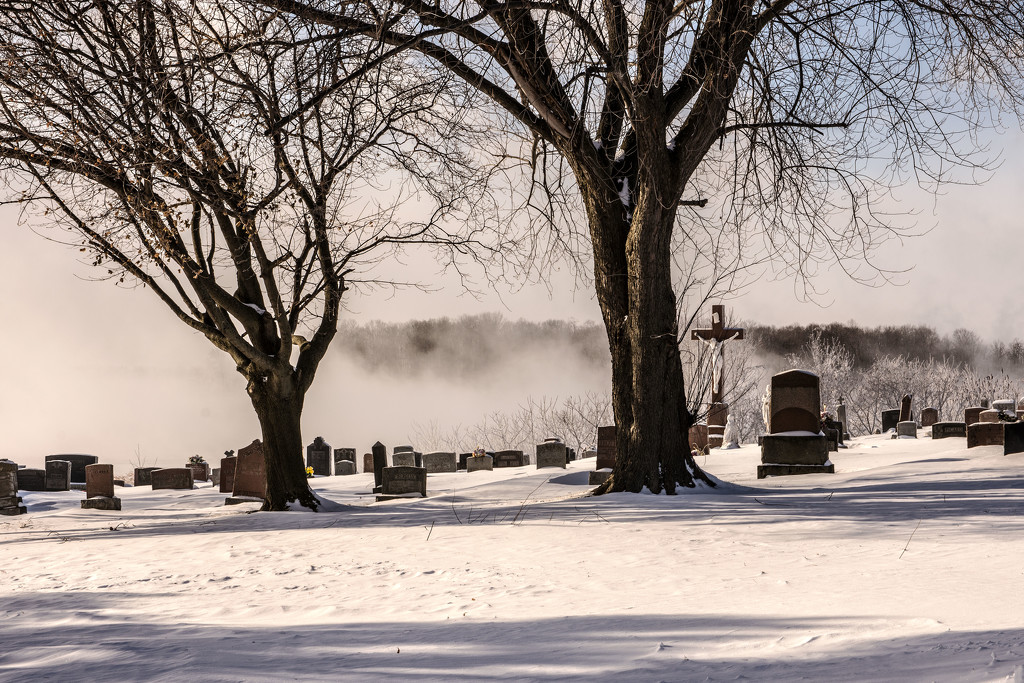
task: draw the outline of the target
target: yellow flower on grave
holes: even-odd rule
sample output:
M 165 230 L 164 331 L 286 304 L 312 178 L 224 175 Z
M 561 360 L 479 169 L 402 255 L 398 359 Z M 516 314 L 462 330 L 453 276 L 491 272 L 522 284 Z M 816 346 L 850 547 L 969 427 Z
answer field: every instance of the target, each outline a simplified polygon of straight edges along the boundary
M 314 470 L 313 467 L 309 466 L 305 468 L 305 471 L 307 478 L 312 478 L 314 474 Z

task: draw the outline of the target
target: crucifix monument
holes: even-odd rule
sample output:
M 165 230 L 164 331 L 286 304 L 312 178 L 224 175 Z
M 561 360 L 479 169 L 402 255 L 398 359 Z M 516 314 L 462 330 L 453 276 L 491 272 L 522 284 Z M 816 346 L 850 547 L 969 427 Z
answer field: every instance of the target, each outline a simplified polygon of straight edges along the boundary
M 723 402 L 724 384 L 724 342 L 731 340 L 743 340 L 743 328 L 728 328 L 724 326 L 724 305 L 712 305 L 712 325 L 710 329 L 695 329 L 691 331 L 691 340 L 704 342 L 709 345 L 711 352 L 712 375 L 711 400 L 707 419 L 708 431 L 708 447 L 718 447 L 722 445 L 728 414 L 728 405 Z

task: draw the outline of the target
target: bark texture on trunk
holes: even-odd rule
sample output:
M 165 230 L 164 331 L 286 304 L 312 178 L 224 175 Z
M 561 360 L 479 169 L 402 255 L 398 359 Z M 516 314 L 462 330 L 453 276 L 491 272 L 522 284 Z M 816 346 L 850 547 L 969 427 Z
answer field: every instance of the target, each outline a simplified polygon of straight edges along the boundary
M 594 247 L 595 284 L 608 337 L 612 363 L 612 403 L 616 426 L 617 454 L 612 477 L 595 492 L 600 493 L 619 491 L 639 492 L 645 488 L 655 493 L 675 493 L 677 486 L 693 487 L 698 480 L 712 486 L 713 482 L 697 465 L 691 453 L 687 431 L 694 421 L 686 406 L 685 388 L 678 346 L 677 310 L 667 241 L 674 226 L 675 212 L 662 207 L 655 197 L 635 196 L 637 201 L 650 203 L 631 212 L 624 210 L 619 197 L 606 188 L 603 193 L 591 186 L 585 194 Z
M 305 471 L 300 423 L 304 397 L 291 378 L 280 378 L 270 375 L 265 382 L 260 377 L 250 381 L 248 391 L 261 427 L 267 482 L 267 496 L 263 510 L 283 511 L 289 509 L 289 504 L 297 503 L 312 510 L 318 509 L 320 502 L 309 486 Z

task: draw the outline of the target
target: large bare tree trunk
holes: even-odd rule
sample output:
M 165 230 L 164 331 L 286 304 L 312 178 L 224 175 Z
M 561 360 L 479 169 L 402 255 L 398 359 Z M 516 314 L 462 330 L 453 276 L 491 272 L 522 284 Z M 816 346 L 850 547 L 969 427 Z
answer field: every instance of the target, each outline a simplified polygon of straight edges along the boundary
M 637 210 L 630 221 L 617 197 L 606 192 L 603 197 L 591 187 L 585 193 L 595 252 L 594 264 L 596 289 L 609 342 L 612 364 L 612 401 L 617 431 L 617 455 L 612 477 L 597 492 L 625 491 L 638 492 L 645 488 L 655 493 L 674 493 L 677 485 L 693 487 L 696 479 L 714 485 L 693 460 L 687 434 L 694 420 L 686 408 L 684 381 L 678 347 L 677 311 L 668 249 L 658 242 L 670 239 L 675 213 L 663 208 L 645 212 Z
M 281 378 L 270 375 L 265 383 L 258 379 L 249 383 L 248 391 L 261 427 L 267 482 L 267 495 L 264 510 L 286 511 L 290 503 L 298 503 L 307 508 L 316 510 L 320 503 L 309 486 L 305 471 L 300 423 L 304 397 L 291 378 Z

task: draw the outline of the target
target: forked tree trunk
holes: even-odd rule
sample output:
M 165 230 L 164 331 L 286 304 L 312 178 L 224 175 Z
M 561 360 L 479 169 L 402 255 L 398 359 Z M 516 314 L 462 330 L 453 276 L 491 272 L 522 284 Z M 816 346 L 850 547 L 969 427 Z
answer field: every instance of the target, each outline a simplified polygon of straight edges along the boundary
M 651 237 L 649 229 L 659 230 L 658 239 L 667 239 L 675 217 L 671 212 L 655 212 L 664 225 L 646 226 L 639 223 L 644 217 L 636 214 L 632 223 L 614 227 L 616 207 L 607 203 L 590 206 L 604 210 L 589 213 L 591 220 L 599 220 L 599 228 L 591 230 L 596 236 L 629 235 L 626 240 L 595 239 L 595 277 L 599 302 L 608 336 L 612 362 L 612 402 L 616 426 L 617 452 L 612 476 L 596 493 L 619 491 L 638 492 L 645 488 L 654 493 L 675 493 L 677 485 L 694 487 L 696 479 L 714 486 L 692 457 L 687 433 L 694 420 L 686 407 L 685 389 L 678 345 L 677 312 L 668 250 L 660 248 Z
M 284 511 L 295 502 L 307 508 L 316 510 L 320 503 L 309 486 L 305 471 L 300 423 L 304 396 L 295 390 L 293 381 L 289 378 L 275 378 L 271 375 L 266 382 L 250 382 L 249 394 L 261 427 L 267 482 L 267 496 L 263 510 Z

